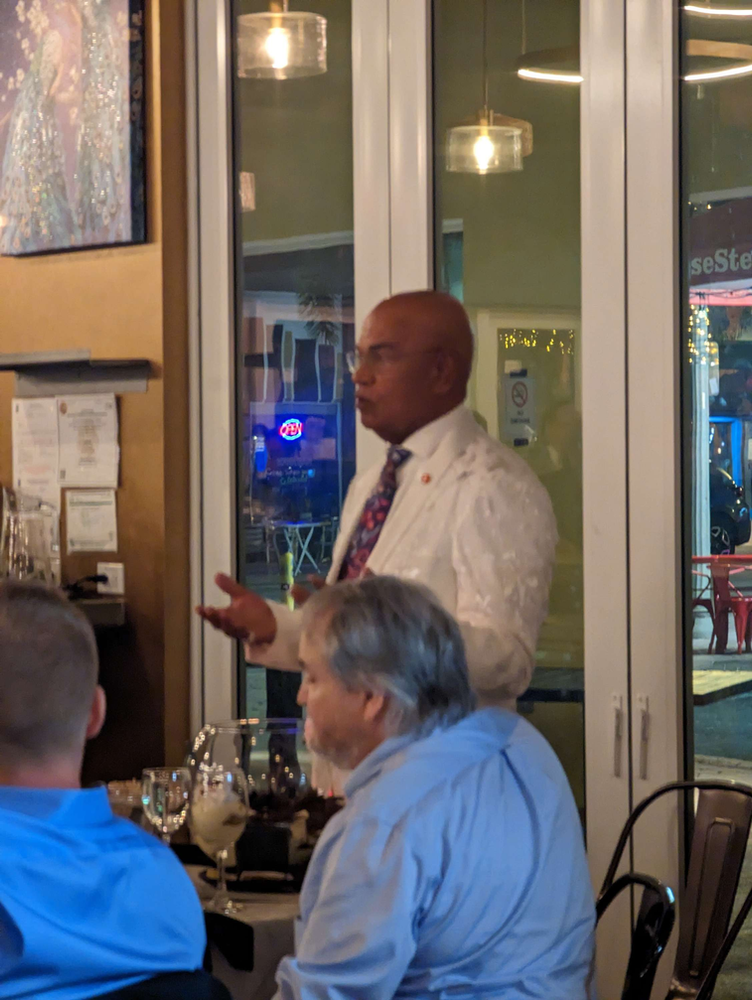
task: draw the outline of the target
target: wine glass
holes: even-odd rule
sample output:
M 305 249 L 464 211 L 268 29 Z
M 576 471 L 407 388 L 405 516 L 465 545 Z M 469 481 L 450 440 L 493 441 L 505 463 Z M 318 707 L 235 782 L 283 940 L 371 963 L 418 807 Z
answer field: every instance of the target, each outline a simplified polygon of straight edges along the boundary
M 303 719 L 250 719 L 212 722 L 201 728 L 185 761 L 194 775 L 198 768 L 218 765 L 229 768 L 241 767 L 248 781 L 250 821 L 236 848 L 236 864 L 240 872 L 251 872 L 254 880 L 268 881 L 268 872 L 280 873 L 291 881 L 301 881 L 314 845 L 327 821 L 341 807 L 341 800 L 328 797 L 313 785 L 313 757 L 305 742 Z
M 232 914 L 242 909 L 242 904 L 232 902 L 227 894 L 226 875 L 226 866 L 229 848 L 235 844 L 243 832 L 250 814 L 246 776 L 241 768 L 226 768 L 220 765 L 199 766 L 194 774 L 191 798 L 190 823 L 193 839 L 205 853 L 216 860 L 218 869 L 217 889 L 207 908 L 216 912 Z
M 189 801 L 191 785 L 191 774 L 188 767 L 144 769 L 142 777 L 142 803 L 146 817 L 158 829 L 165 844 L 169 845 L 171 835 L 177 831 L 185 821 Z
M 244 719 L 207 724 L 200 732 L 186 761 L 193 773 L 200 766 L 220 765 L 227 768 L 240 767 L 245 773 L 248 783 L 251 808 L 259 812 L 263 812 L 265 800 L 276 799 L 293 803 L 311 794 L 311 756 L 304 742 L 303 723 L 301 719 Z

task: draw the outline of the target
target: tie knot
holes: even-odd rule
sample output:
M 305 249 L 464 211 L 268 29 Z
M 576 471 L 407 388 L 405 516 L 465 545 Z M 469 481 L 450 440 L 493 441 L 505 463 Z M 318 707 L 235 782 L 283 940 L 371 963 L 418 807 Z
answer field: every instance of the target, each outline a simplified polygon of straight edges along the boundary
M 412 454 L 409 450 L 396 446 L 391 446 L 388 451 L 387 458 L 387 463 L 395 472 Z

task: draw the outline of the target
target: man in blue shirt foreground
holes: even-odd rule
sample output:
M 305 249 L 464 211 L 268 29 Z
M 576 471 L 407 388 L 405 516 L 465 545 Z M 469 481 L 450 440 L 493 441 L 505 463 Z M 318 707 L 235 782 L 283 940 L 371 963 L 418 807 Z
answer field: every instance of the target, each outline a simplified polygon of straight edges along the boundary
M 594 906 L 577 811 L 562 768 L 546 741 L 525 721 L 504 709 L 474 710 L 459 627 L 425 589 L 387 576 L 323 589 L 306 604 L 300 655 L 303 678 L 298 700 L 307 707 L 307 743 L 342 769 L 354 769 L 346 786 L 347 804 L 327 825 L 314 852 L 303 887 L 295 957 L 284 959 L 277 972 L 278 1000 L 383 1000 L 394 997 L 502 1000 L 585 1000 L 593 952 Z
M 200 969 L 206 944 L 202 909 L 189 879 L 170 849 L 129 821 L 112 815 L 105 787 L 81 790 L 79 776 L 85 741 L 100 732 L 105 713 L 104 692 L 97 685 L 97 650 L 90 625 L 60 592 L 38 585 L 8 581 L 0 585 L 0 998 L 54 998 L 58 1000 L 83 1000 L 165 972 Z

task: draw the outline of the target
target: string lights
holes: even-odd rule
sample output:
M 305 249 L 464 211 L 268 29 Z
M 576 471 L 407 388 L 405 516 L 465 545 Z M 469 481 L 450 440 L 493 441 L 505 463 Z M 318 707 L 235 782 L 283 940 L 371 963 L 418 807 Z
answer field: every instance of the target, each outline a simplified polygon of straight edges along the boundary
M 554 353 L 558 352 L 563 355 L 575 355 L 575 330 L 560 331 L 556 329 L 551 330 L 523 329 L 513 328 L 498 332 L 506 350 L 516 347 L 536 348 L 540 346 L 548 353 Z

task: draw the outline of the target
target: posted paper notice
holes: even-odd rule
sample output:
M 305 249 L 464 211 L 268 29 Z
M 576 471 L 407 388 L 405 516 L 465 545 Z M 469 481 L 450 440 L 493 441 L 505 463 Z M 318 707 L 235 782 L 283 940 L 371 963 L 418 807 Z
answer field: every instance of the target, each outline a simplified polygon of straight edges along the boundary
M 116 552 L 118 547 L 115 490 L 110 488 L 102 490 L 67 490 L 66 495 L 66 520 L 67 550 L 68 554 L 83 552 Z
M 58 425 L 56 399 L 50 398 L 12 399 L 12 434 L 13 486 L 19 493 L 42 500 L 60 510 L 60 489 L 58 483 Z
M 80 486 L 118 487 L 119 456 L 117 408 L 115 394 L 109 394 L 81 395 L 57 397 L 57 410 L 59 434 L 59 485 L 63 487 Z

